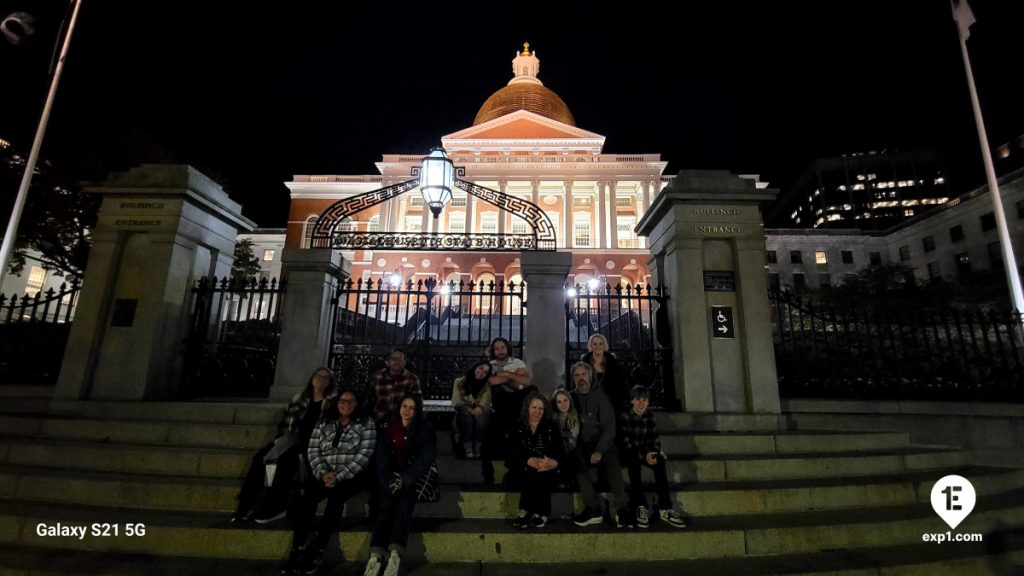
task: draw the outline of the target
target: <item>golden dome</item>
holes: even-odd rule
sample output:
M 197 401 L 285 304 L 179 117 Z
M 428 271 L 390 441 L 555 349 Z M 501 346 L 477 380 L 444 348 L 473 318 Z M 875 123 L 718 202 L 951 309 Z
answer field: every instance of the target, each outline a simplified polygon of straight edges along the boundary
M 496 92 L 487 99 L 478 112 L 473 123 L 474 126 L 519 110 L 526 110 L 571 126 L 576 126 L 574 118 L 567 106 L 561 98 L 551 90 L 539 84 L 527 83 L 516 83 L 504 87 Z

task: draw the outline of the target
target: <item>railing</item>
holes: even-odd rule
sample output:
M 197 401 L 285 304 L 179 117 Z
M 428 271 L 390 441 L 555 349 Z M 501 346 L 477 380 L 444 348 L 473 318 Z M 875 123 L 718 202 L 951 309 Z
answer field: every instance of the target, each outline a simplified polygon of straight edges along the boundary
M 568 380 L 570 366 L 586 352 L 590 336 L 600 333 L 608 340 L 609 348 L 626 368 L 627 383 L 647 385 L 651 390 L 651 406 L 677 410 L 672 365 L 672 353 L 668 320 L 668 298 L 663 289 L 640 285 L 592 287 L 576 285 L 566 287 L 566 374 Z
M 182 390 L 185 397 L 266 397 L 273 382 L 280 334 L 280 314 L 286 287 L 285 283 L 267 279 L 242 281 L 225 278 L 221 280 L 202 278 L 192 290 L 193 303 L 189 335 L 186 345 L 185 375 Z
M 55 290 L 51 287 L 44 292 L 37 292 L 33 295 L 0 294 L 0 382 L 36 383 L 47 384 L 56 382 L 60 369 L 80 291 L 80 283 L 74 279 Z
M 1024 401 L 1024 351 L 1021 346 L 1021 313 L 957 309 L 864 311 L 821 309 L 786 293 L 772 293 L 773 329 L 781 392 L 784 397 L 820 397 Z
M 334 304 L 334 316 L 330 365 L 340 379 L 358 388 L 366 386 L 371 372 L 384 367 L 384 359 L 392 348 L 404 348 L 410 367 L 421 379 L 425 400 L 450 399 L 452 382 L 474 361 L 483 357 L 491 339 L 501 336 L 510 341 L 514 353 L 521 354 L 525 336 L 525 285 L 511 282 L 440 284 L 433 280 L 410 281 L 396 286 L 382 280 L 375 281 L 347 280 L 338 288 Z

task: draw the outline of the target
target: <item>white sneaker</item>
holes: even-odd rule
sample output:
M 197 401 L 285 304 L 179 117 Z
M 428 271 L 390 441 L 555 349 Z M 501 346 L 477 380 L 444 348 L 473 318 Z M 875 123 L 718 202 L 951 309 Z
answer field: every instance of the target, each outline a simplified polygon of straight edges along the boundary
M 380 570 L 381 566 L 381 560 L 378 556 L 371 554 L 366 566 L 364 573 L 364 576 L 377 576 Z
M 660 510 L 660 517 L 662 521 L 667 523 L 676 528 L 686 528 L 687 524 L 682 514 L 674 510 L 668 509 L 670 510 Z
M 388 560 L 388 564 L 382 576 L 398 576 L 400 564 L 400 556 L 397 550 L 392 550 Z

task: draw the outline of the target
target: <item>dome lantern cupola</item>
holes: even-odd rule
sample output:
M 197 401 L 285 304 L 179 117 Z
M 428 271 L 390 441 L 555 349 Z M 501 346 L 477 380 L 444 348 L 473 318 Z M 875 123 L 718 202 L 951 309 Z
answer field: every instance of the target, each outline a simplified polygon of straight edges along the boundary
M 543 85 L 538 76 L 540 64 L 535 51 L 531 51 L 528 41 L 521 52 L 517 52 L 512 62 L 513 76 L 507 85 L 490 96 L 481 107 L 474 120 L 473 125 L 477 125 L 520 110 L 531 112 L 571 126 L 576 126 L 575 119 L 562 99 L 555 93 Z

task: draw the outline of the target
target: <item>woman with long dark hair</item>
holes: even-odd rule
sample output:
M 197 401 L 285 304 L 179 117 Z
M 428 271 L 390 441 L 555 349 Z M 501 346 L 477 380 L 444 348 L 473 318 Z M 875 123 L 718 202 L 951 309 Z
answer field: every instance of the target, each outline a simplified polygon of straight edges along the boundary
M 480 360 L 467 370 L 465 375 L 455 380 L 452 393 L 452 405 L 455 411 L 455 419 L 464 456 L 468 458 L 479 458 L 481 454 L 481 445 L 490 420 L 492 408 L 490 384 L 487 379 L 491 376 L 491 366 L 489 360 Z
M 565 457 L 562 439 L 558 429 L 553 420 L 545 414 L 548 401 L 542 394 L 536 392 L 531 394 L 523 401 L 519 421 L 512 434 L 510 465 L 521 486 L 518 516 L 512 521 L 516 528 L 540 528 L 545 526 L 551 511 L 551 495 L 558 483 L 557 469 Z
M 314 480 L 306 487 L 304 495 L 293 507 L 288 516 L 294 526 L 291 552 L 282 569 L 283 574 L 303 573 L 314 574 L 319 569 L 324 548 L 330 537 L 337 529 L 346 500 L 367 488 L 366 474 L 376 445 L 377 431 L 372 421 L 360 407 L 357 395 L 351 390 L 343 390 L 338 397 L 337 402 L 325 411 L 310 439 L 308 454 Z M 327 503 L 323 516 L 316 522 L 317 505 L 325 499 Z
M 553 420 L 560 433 L 566 458 L 558 468 L 560 483 L 563 488 L 574 491 L 578 489 L 575 478 L 576 470 L 574 465 L 580 427 L 580 419 L 570 394 L 565 388 L 557 388 L 552 395 L 550 411 L 553 416 Z
M 305 388 L 291 399 L 278 425 L 275 439 L 254 455 L 240 492 L 237 497 L 238 505 L 231 519 L 233 523 L 251 521 L 262 524 L 281 518 L 285 515 L 291 490 L 296 487 L 296 476 L 308 476 L 309 468 L 305 456 L 312 433 L 324 407 L 332 405 L 334 397 L 337 393 L 337 385 L 332 371 L 326 367 L 319 367 L 310 377 Z
M 401 557 L 407 544 L 416 497 L 415 488 L 416 482 L 426 475 L 434 462 L 436 453 L 436 436 L 434 428 L 424 417 L 421 397 L 406 393 L 401 400 L 398 412 L 382 426 L 378 436 L 376 479 L 378 483 L 379 500 L 376 518 L 370 544 L 370 556 L 363 576 L 376 576 L 386 561 L 384 576 L 398 576 Z

